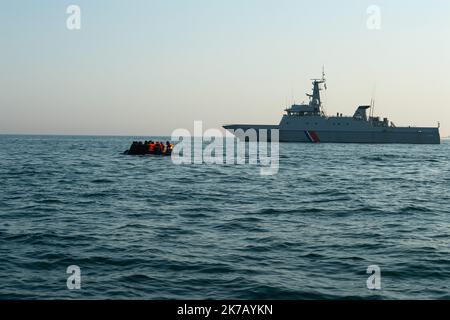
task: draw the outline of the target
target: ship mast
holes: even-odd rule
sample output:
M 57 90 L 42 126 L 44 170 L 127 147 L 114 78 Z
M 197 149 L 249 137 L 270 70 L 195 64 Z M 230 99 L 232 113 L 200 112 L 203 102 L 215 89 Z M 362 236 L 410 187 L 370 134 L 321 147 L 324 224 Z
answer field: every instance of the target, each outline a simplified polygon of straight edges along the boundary
M 376 87 L 375 85 L 372 92 L 371 104 L 370 105 L 371 108 L 370 109 L 369 118 L 371 121 L 374 116 L 375 101 L 375 97 Z
M 310 99 L 309 105 L 313 107 L 315 112 L 318 114 L 323 114 L 321 98 L 320 93 L 321 90 L 323 90 L 320 86 L 320 84 L 324 84 L 324 89 L 326 90 L 327 89 L 324 69 L 323 67 L 322 74 L 322 78 L 320 79 L 310 79 L 314 82 L 312 82 L 313 86 L 313 91 L 312 95 L 310 94 L 306 94 Z

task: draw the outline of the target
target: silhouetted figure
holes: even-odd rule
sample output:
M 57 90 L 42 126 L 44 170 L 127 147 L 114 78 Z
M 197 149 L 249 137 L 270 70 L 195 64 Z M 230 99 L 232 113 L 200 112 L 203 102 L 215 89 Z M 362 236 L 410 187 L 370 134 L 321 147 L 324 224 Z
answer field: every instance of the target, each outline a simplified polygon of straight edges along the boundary
M 161 154 L 161 147 L 159 142 L 157 142 L 155 143 L 154 154 Z
M 166 143 L 167 149 L 166 153 L 169 155 L 171 155 L 171 154 L 173 150 L 174 145 L 171 143 L 169 142 L 171 141 L 167 141 Z

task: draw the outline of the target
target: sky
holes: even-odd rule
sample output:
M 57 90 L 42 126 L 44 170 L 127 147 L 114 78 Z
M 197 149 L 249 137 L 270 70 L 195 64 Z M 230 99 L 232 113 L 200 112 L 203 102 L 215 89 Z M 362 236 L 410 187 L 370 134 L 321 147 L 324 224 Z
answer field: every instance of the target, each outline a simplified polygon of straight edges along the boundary
M 357 106 L 369 104 L 372 97 L 376 100 L 375 114 L 387 117 L 397 125 L 436 126 L 440 121 L 442 137 L 450 135 L 450 4 L 448 0 L 371 1 L 359 0 L 328 1 L 272 0 L 132 0 L 128 1 L 110 0 L 0 0 L 0 134 L 170 135 L 177 127 L 192 130 L 194 120 L 202 120 L 204 128 L 219 128 L 226 123 L 279 124 L 285 106 L 307 100 L 305 93 L 311 90 L 311 78 L 320 77 L 324 65 L 329 89 L 323 95 L 326 112 L 331 115 L 338 112 L 351 116 Z M 81 8 L 81 30 L 70 30 L 66 27 L 67 7 L 73 4 Z M 367 22 L 372 16 L 366 9 L 375 4 L 380 10 L 379 29 L 368 29 Z

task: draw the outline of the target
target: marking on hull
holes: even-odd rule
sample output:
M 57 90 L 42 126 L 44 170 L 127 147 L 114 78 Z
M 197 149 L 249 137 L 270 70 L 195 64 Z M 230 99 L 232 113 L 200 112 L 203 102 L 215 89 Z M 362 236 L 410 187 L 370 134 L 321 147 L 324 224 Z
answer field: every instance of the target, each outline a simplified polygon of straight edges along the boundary
M 307 137 L 310 142 L 316 143 L 320 142 L 320 140 L 316 132 L 314 131 L 305 131 L 305 133 Z
M 310 131 L 310 135 L 311 135 L 315 143 L 321 142 L 320 141 L 320 140 L 316 131 Z

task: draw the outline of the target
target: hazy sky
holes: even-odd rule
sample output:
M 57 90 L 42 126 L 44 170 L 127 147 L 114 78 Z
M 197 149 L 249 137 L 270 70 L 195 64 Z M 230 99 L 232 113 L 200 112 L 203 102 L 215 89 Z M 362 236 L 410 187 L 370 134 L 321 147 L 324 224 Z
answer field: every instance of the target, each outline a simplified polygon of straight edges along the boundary
M 167 135 L 177 128 L 192 129 L 194 120 L 203 120 L 206 128 L 218 127 L 227 123 L 246 123 L 277 124 L 287 103 L 301 102 L 311 87 L 310 78 L 320 77 L 322 65 L 327 69 L 328 89 L 324 97 L 328 114 L 352 114 L 357 105 L 368 104 L 375 91 L 376 114 L 387 116 L 398 125 L 434 126 L 441 121 L 441 136 L 450 136 L 450 1 L 377 1 L 225 0 L 216 1 L 174 0 L 149 1 L 77 0 L 66 1 L 52 0 L 0 0 L 0 133 Z M 66 9 L 71 3 L 81 7 L 81 30 L 67 30 L 66 25 Z M 381 10 L 381 30 L 367 29 L 368 5 L 378 5 Z

